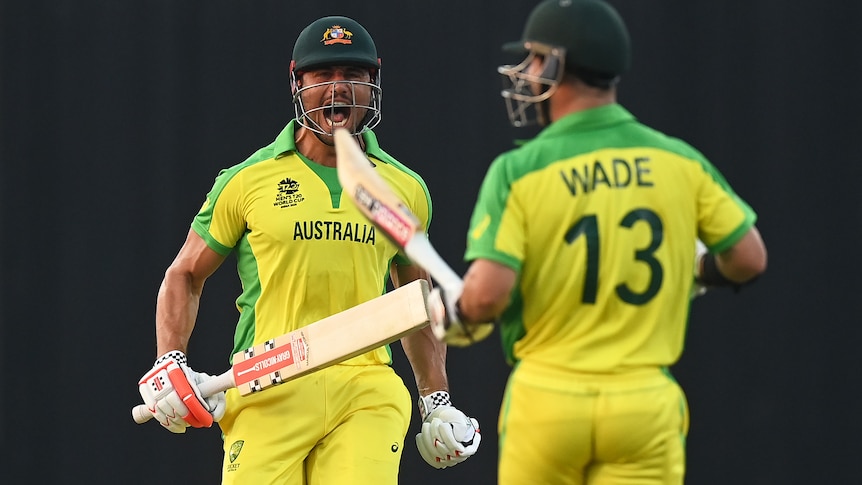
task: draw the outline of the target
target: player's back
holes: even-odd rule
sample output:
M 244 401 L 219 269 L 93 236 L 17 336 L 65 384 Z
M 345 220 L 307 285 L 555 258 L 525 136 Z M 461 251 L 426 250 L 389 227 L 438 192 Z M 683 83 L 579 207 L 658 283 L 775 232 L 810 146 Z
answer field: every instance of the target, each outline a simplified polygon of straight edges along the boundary
M 620 105 L 612 105 L 568 116 L 547 128 L 535 139 L 499 157 L 490 171 L 488 184 L 501 193 L 498 223 L 489 222 L 492 249 L 521 264 L 520 280 L 513 301 L 503 317 L 502 333 L 512 360 L 528 359 L 581 372 L 604 372 L 633 367 L 673 364 L 681 353 L 690 300 L 698 210 L 704 184 L 724 185 L 722 179 L 712 177 L 710 164 L 693 148 L 636 122 Z M 495 210 L 486 208 L 475 216 L 489 215 L 489 221 L 495 221 Z M 475 219 L 472 227 L 482 227 Z

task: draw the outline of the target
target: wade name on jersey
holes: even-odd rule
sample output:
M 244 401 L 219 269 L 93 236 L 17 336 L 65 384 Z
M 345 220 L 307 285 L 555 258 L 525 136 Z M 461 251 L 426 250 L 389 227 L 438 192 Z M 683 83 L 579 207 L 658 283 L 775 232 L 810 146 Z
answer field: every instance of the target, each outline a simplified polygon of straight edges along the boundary
M 568 174 L 564 171 L 560 172 L 562 179 L 573 196 L 578 195 L 578 188 L 583 193 L 588 193 L 595 190 L 600 186 L 605 186 L 609 188 L 626 188 L 633 184 L 642 187 L 653 187 L 653 183 L 649 178 L 651 171 L 649 165 L 650 161 L 649 157 L 637 157 L 632 160 L 614 159 L 607 161 L 596 160 L 591 164 L 585 163 L 580 171 L 578 167 L 572 167 Z

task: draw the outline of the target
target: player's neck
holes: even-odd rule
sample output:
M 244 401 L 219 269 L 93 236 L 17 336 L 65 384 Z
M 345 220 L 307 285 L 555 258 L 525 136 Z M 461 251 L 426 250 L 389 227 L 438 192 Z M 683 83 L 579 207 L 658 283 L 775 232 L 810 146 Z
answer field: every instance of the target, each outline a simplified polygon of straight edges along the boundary
M 552 122 L 569 114 L 587 110 L 606 105 L 616 103 L 616 89 L 604 90 L 600 90 L 579 84 L 577 85 L 561 85 L 551 100 L 550 113 Z
M 295 135 L 295 145 L 298 152 L 308 159 L 318 164 L 333 168 L 337 166 L 337 160 L 333 137 L 312 132 L 312 131 L 305 128 L 300 128 Z M 355 136 L 360 146 L 365 151 L 365 142 L 361 136 Z
M 305 128 L 300 128 L 295 135 L 295 145 L 297 149 L 304 157 L 318 164 L 329 167 L 336 167 L 336 155 L 334 145 L 334 141 L 332 137 L 315 133 Z

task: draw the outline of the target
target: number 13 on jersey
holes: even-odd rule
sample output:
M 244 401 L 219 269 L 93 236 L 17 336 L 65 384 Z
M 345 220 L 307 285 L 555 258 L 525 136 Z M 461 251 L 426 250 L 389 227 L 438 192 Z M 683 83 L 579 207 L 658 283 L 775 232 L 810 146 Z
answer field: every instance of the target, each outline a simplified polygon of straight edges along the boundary
M 658 215 L 649 208 L 637 208 L 624 215 L 614 230 L 631 230 L 638 224 L 648 224 L 651 236 L 649 244 L 644 248 L 636 250 L 634 254 L 635 261 L 646 264 L 650 272 L 649 282 L 645 290 L 639 292 L 635 291 L 625 282 L 617 283 L 615 289 L 617 296 L 625 302 L 635 305 L 643 305 L 650 301 L 660 290 L 664 276 L 663 267 L 654 254 L 663 241 L 663 225 Z M 586 267 L 583 291 L 581 298 L 582 303 L 595 303 L 598 291 L 600 254 L 601 243 L 597 216 L 593 213 L 579 218 L 565 233 L 565 241 L 569 244 L 573 244 L 583 237 L 586 245 Z

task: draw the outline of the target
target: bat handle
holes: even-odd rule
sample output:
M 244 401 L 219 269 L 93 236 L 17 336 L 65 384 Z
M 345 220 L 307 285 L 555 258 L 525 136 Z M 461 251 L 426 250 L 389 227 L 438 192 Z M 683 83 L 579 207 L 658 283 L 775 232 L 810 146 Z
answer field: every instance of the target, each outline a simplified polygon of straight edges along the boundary
M 229 370 L 224 373 L 217 376 L 202 383 L 198 387 L 203 397 L 206 398 L 236 386 L 232 370 Z M 144 403 L 133 407 L 131 411 L 132 417 L 137 424 L 142 424 L 153 418 L 153 415 Z
M 142 424 L 148 421 L 153 418 L 153 414 L 150 412 L 145 404 L 140 404 L 133 407 L 131 413 L 134 420 L 137 424 Z
M 450 290 L 461 285 L 462 281 L 460 276 L 456 273 L 451 268 L 433 247 L 427 237 L 424 233 L 415 233 L 404 247 L 405 254 L 412 260 L 428 271 L 437 284 L 445 290 Z

